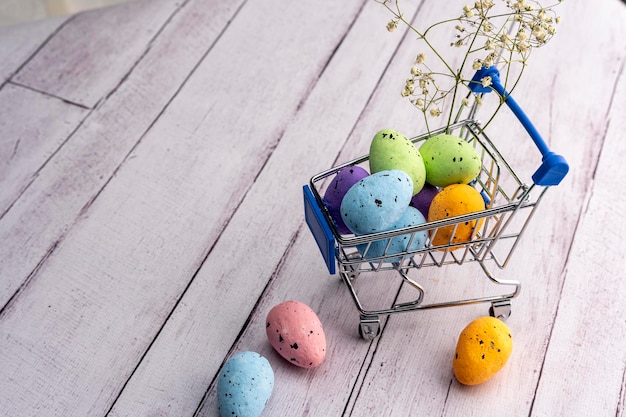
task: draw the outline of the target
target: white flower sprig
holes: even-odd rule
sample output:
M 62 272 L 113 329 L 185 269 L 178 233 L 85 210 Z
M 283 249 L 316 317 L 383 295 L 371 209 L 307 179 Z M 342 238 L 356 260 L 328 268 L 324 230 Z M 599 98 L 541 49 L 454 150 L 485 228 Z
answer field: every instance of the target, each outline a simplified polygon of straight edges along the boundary
M 544 7 L 539 0 L 480 0 L 475 2 L 473 6 L 465 5 L 458 16 L 432 24 L 422 31 L 405 19 L 399 5 L 400 0 L 376 0 L 390 11 L 393 17 L 387 25 L 387 30 L 393 32 L 401 21 L 424 42 L 426 51 L 418 53 L 410 69 L 410 75 L 400 93 L 422 112 L 428 127 L 428 117 L 440 117 L 446 100 L 452 100 L 449 111 L 447 125 L 452 122 L 454 113 L 461 110 L 456 108 L 455 101 L 459 100 L 461 108 L 469 106 L 469 86 L 475 71 L 496 65 L 503 74 L 503 83 L 510 93 L 519 81 L 531 52 L 535 48 L 545 45 L 556 34 L 556 26 L 560 20 L 553 8 L 564 0 Z M 454 25 L 454 37 L 450 44 L 452 53 L 457 54 L 462 49 L 462 58 L 459 67 L 452 67 L 453 60 L 444 58 L 444 51 L 438 50 L 429 37 L 430 33 L 434 28 L 444 25 Z M 441 69 L 437 70 L 428 63 L 427 55 L 435 55 L 435 61 Z M 483 87 L 489 87 L 492 81 L 491 77 L 485 77 L 480 80 Z M 481 105 L 481 95 L 473 95 L 477 104 Z M 512 71 L 513 66 L 519 67 L 519 71 Z M 468 89 L 458 89 L 462 85 Z

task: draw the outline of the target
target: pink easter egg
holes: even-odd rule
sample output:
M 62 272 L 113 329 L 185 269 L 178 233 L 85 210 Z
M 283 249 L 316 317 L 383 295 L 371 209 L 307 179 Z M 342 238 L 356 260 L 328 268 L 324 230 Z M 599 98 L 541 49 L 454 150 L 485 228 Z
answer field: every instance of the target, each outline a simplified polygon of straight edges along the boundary
M 298 301 L 291 300 L 276 305 L 269 311 L 266 321 L 266 331 L 268 339 L 273 348 L 285 359 L 294 365 L 305 368 L 313 368 L 318 366 L 324 361 L 326 352 L 326 337 L 321 323 L 315 312 L 308 306 Z

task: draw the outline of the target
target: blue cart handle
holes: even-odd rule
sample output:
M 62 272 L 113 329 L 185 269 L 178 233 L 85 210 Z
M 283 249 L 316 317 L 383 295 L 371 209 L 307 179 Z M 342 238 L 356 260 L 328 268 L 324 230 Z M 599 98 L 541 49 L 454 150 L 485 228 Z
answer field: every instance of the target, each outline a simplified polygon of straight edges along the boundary
M 538 185 L 545 186 L 553 186 L 559 184 L 569 171 L 569 166 L 564 157 L 551 151 L 537 130 L 518 104 L 508 92 L 506 92 L 500 81 L 500 74 L 498 70 L 494 65 L 490 67 L 478 70 L 472 79 L 469 87 L 475 93 L 487 93 L 495 90 L 502 98 L 527 131 L 542 154 L 542 162 L 540 166 L 532 176 L 533 182 Z M 491 84 L 485 87 L 482 83 L 483 78 L 488 76 L 491 77 Z

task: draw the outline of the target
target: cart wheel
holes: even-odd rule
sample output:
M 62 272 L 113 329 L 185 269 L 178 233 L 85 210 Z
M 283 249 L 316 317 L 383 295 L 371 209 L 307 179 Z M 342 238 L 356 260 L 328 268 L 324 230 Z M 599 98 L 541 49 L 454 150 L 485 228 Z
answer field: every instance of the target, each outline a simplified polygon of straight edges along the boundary
M 373 340 L 380 335 L 380 320 L 377 316 L 372 318 L 361 318 L 358 329 L 360 337 L 367 340 Z
M 510 317 L 511 313 L 511 304 L 509 300 L 493 302 L 489 309 L 489 315 L 504 321 Z

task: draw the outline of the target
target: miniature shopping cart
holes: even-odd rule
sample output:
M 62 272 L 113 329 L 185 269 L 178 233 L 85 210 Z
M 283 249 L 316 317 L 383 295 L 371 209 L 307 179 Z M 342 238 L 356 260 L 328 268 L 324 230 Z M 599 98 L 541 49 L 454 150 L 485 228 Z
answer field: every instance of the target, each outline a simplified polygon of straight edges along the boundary
M 476 72 L 472 92 L 483 94 L 495 89 L 522 124 L 541 152 L 543 162 L 533 175 L 531 184 L 524 183 L 498 150 L 478 122 L 470 118 L 410 139 L 417 146 L 428 137 L 446 132 L 462 138 L 473 146 L 481 157 L 482 169 L 472 185 L 481 193 L 485 202 L 485 210 L 442 220 L 427 222 L 417 226 L 359 236 L 341 234 L 325 206 L 322 197 L 325 180 L 346 167 L 367 164 L 369 156 L 367 155 L 317 174 L 303 188 L 306 221 L 324 258 L 330 274 L 335 274 L 337 264 L 339 274 L 347 286 L 360 315 L 359 333 L 363 338 L 371 340 L 377 337 L 380 331 L 380 316 L 409 311 L 490 302 L 489 314 L 505 320 L 511 313 L 511 299 L 518 295 L 522 284 L 518 281 L 497 278 L 493 270 L 505 268 L 531 218 L 549 186 L 558 185 L 568 172 L 568 165 L 563 157 L 551 152 L 522 110 L 501 85 L 498 70 L 492 67 Z M 433 266 L 462 265 L 469 262 L 478 263 L 490 281 L 508 288 L 506 293 L 423 304 L 425 290 L 417 281 L 409 277 L 410 270 Z M 369 310 L 363 306 L 353 282 L 362 273 L 396 270 L 402 281 L 416 289 L 418 295 L 414 300 L 396 304 L 387 309 Z M 394 237 L 401 236 L 409 238 L 408 249 L 418 233 L 423 235 L 425 230 L 430 238 L 424 246 L 415 250 L 388 252 Z M 470 240 L 461 243 L 452 241 L 456 227 L 467 222 L 474 222 L 475 226 Z M 451 240 L 444 244 L 433 244 L 433 238 L 444 227 L 452 230 Z M 370 256 L 367 249 L 376 241 L 383 241 L 384 253 Z M 485 88 L 479 82 L 486 74 L 492 77 L 492 87 Z

